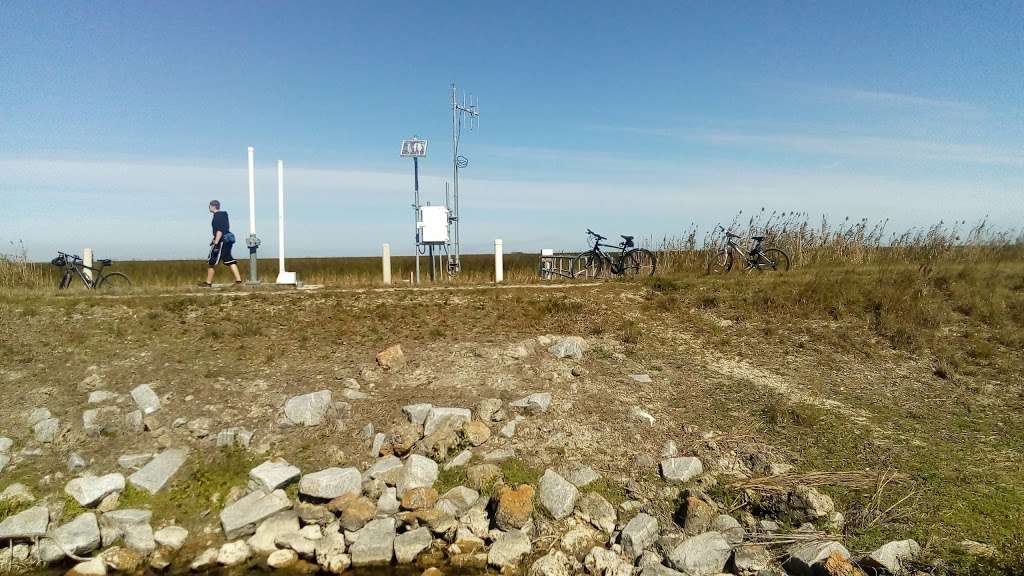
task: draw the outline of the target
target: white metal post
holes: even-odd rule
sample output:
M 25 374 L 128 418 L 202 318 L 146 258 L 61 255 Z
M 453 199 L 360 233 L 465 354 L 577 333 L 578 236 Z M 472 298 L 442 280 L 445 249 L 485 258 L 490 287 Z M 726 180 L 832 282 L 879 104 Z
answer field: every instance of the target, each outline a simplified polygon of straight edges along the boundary
M 390 246 L 387 242 L 382 245 L 382 264 L 383 282 L 386 286 L 391 284 L 391 263 Z
M 249 212 L 249 231 L 250 235 L 256 235 L 255 204 L 254 164 L 254 147 L 248 146 L 248 174 Z
M 86 267 L 83 271 L 90 281 L 94 281 L 93 271 L 88 267 L 92 267 L 94 263 L 94 258 L 93 249 L 89 248 L 83 248 L 83 262 Z
M 503 282 L 503 243 L 501 239 L 497 239 L 494 241 L 495 257 L 495 282 L 499 283 Z
M 288 272 L 285 270 L 284 219 L 284 188 L 283 161 L 278 160 L 278 206 L 279 210 L 278 227 L 279 268 L 279 272 L 276 283 L 280 284 L 296 284 L 296 276 L 294 272 Z

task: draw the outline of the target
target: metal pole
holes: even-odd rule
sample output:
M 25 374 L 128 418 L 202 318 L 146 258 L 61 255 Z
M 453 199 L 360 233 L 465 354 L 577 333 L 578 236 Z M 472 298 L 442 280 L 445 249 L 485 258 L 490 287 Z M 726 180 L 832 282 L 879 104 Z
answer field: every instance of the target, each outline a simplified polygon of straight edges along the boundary
M 454 259 L 457 272 L 460 265 L 459 221 L 458 171 L 458 113 L 457 92 L 456 85 L 452 82 L 452 138 L 453 160 L 453 218 L 454 228 L 453 232 L 454 248 Z
M 419 224 L 421 220 L 420 215 L 420 205 L 418 181 L 418 157 L 414 156 L 414 212 L 416 228 L 415 237 L 415 280 L 418 285 L 420 282 L 420 253 L 419 251 L 421 230 Z
M 432 283 L 435 281 L 435 273 L 433 244 L 430 244 L 428 250 L 429 248 L 429 276 Z
M 495 283 L 503 283 L 503 241 L 500 239 L 495 239 L 494 243 L 495 255 Z
M 248 146 L 248 177 L 249 209 L 249 236 L 246 243 L 249 249 L 250 268 L 250 284 L 256 284 L 260 281 L 258 279 L 257 262 L 257 249 L 260 243 L 256 235 L 255 202 L 254 163 L 254 147 Z
M 284 188 L 283 161 L 278 160 L 278 203 L 279 213 L 278 224 L 279 272 L 279 280 L 285 274 L 284 239 Z

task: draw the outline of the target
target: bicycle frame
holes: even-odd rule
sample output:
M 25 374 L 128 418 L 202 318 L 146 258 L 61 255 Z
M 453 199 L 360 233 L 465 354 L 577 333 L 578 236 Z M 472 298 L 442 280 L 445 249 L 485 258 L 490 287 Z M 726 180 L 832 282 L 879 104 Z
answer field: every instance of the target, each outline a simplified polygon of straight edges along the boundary
M 627 249 L 625 242 L 617 245 L 600 244 L 600 237 L 595 237 L 594 245 L 592 250 L 600 256 L 604 261 L 608 263 L 612 272 L 616 274 L 620 273 L 622 269 L 622 262 Z M 616 256 L 616 260 L 613 260 L 611 255 L 600 248 L 608 248 L 620 250 Z
M 759 241 L 754 244 L 749 252 L 745 250 L 736 243 L 736 237 L 726 234 L 726 251 L 732 251 L 741 257 L 745 265 L 745 270 L 749 270 L 757 266 L 757 259 L 764 252 L 762 251 L 763 241 Z
M 60 285 L 66 287 L 70 285 L 70 281 L 69 277 L 77 273 L 77 275 L 87 289 L 94 289 L 102 275 L 103 263 L 98 267 L 94 267 L 86 266 L 81 258 L 76 255 L 72 255 L 60 253 L 66 258 L 67 262 L 62 280 Z M 84 270 L 91 270 L 93 278 L 91 280 Z

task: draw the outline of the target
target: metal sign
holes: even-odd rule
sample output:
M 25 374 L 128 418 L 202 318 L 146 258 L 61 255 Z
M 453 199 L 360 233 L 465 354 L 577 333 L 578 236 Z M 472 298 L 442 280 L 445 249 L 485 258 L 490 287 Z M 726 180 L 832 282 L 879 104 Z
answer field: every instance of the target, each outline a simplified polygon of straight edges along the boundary
M 426 155 L 427 144 L 425 140 L 417 139 L 402 140 L 402 144 L 400 156 L 403 157 L 425 157 Z

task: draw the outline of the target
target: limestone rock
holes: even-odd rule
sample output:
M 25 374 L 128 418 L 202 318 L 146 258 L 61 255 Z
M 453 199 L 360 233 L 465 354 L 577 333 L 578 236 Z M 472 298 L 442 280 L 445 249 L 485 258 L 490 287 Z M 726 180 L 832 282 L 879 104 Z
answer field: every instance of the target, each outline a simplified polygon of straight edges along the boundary
M 741 543 L 745 535 L 745 531 L 737 519 L 725 514 L 715 516 L 710 525 L 710 529 L 722 533 L 729 542 L 734 545 Z
M 23 503 L 31 503 L 36 500 L 29 488 L 23 484 L 19 483 L 11 484 L 0 493 L 0 502 Z
M 706 532 L 710 529 L 718 513 L 717 507 L 709 499 L 705 499 L 700 492 L 689 492 L 683 500 L 682 505 L 676 516 L 682 517 L 684 531 L 689 535 L 694 535 Z
M 467 469 L 467 482 L 470 487 L 479 490 L 486 488 L 502 477 L 501 469 L 497 465 L 489 463 L 484 463 L 471 466 Z
M 375 503 L 365 496 L 358 496 L 352 502 L 345 506 L 340 521 L 341 527 L 347 531 L 356 531 L 361 529 L 375 517 L 377 511 Z
M 160 453 L 142 468 L 130 476 L 128 480 L 132 485 L 154 495 L 161 490 L 186 461 L 188 450 L 180 448 L 171 448 Z
M 547 392 L 541 393 L 534 393 L 510 403 L 512 407 L 524 409 L 532 413 L 544 413 L 549 409 L 552 399 L 552 394 Z
M 534 488 L 527 484 L 522 484 L 513 489 L 501 485 L 497 497 L 497 505 L 495 513 L 495 525 L 502 530 L 509 531 L 521 529 L 530 521 L 534 509 L 533 500 L 535 493 Z
M 347 494 L 360 494 L 362 489 L 362 476 L 356 468 L 329 468 L 313 473 L 304 475 L 299 482 L 299 492 L 304 495 L 316 498 L 328 500 Z
M 144 416 L 152 414 L 158 411 L 161 407 L 160 399 L 153 389 L 147 384 L 142 384 L 133 389 L 130 393 L 135 403 L 142 412 Z
M 469 409 L 452 407 L 442 407 L 432 406 L 429 411 L 424 422 L 424 428 L 423 432 L 424 436 L 428 436 L 436 431 L 442 426 L 446 425 L 451 427 L 451 429 L 456 430 L 466 422 L 471 421 L 471 412 Z
M 319 425 L 325 417 L 332 403 L 332 394 L 329 389 L 296 396 L 287 400 L 284 407 L 285 418 L 294 425 L 313 426 Z
M 576 463 L 570 463 L 559 467 L 558 472 L 561 476 L 579 488 L 582 488 L 601 478 L 601 475 L 589 466 Z
M 219 551 L 217 548 L 208 548 L 196 556 L 190 566 L 191 571 L 199 572 L 208 570 L 214 567 L 218 561 Z
M 432 508 L 437 502 L 439 497 L 437 491 L 432 487 L 420 487 L 409 489 L 401 496 L 401 507 L 410 510 L 416 510 L 426 508 Z
M 501 532 L 491 545 L 487 555 L 487 563 L 497 568 L 514 567 L 519 563 L 521 559 L 532 551 L 532 545 L 529 537 L 524 533 L 518 530 L 513 530 L 506 532 Z
M 885 544 L 871 553 L 865 561 L 876 567 L 884 569 L 887 573 L 897 575 L 909 572 L 908 564 L 917 558 L 921 551 L 921 546 L 914 540 L 908 539 L 899 541 L 893 541 Z
M 390 436 L 390 441 L 393 453 L 399 456 L 403 456 L 409 453 L 415 445 L 422 437 L 422 424 L 407 422 L 396 427 L 392 432 Z
M 437 479 L 439 472 L 437 463 L 431 459 L 417 454 L 414 454 L 408 457 L 399 474 L 396 486 L 398 496 L 402 497 L 406 491 L 414 488 L 425 487 L 431 487 Z
M 430 530 L 425 527 L 421 527 L 414 530 L 398 535 L 394 541 L 394 550 L 396 559 L 399 564 L 405 564 L 412 563 L 418 555 L 429 547 L 433 539 Z
M 40 541 L 37 551 L 41 560 L 45 563 L 51 563 L 61 560 L 68 554 L 78 555 L 87 553 L 99 548 L 101 543 L 100 530 L 95 513 L 90 512 L 81 514 L 69 522 L 53 530 L 49 538 L 45 538 Z
M 473 420 L 463 424 L 463 433 L 467 441 L 474 446 L 480 446 L 490 439 L 491 433 L 488 427 L 482 422 L 478 420 Z
M 584 565 L 589 573 L 594 576 L 631 576 L 633 571 L 633 566 L 625 561 L 617 554 L 611 550 L 599 547 L 594 547 L 586 557 L 584 561 Z
M 349 549 L 351 556 L 352 564 L 356 566 L 385 565 L 390 563 L 394 552 L 394 543 L 396 536 L 394 518 L 383 518 L 371 521 L 357 533 L 356 540 Z
M 664 479 L 671 482 L 686 482 L 694 478 L 703 474 L 703 466 L 699 458 L 693 457 L 674 457 L 662 460 L 661 465 L 661 473 Z
M 809 575 L 813 573 L 816 565 L 825 561 L 833 554 L 837 554 L 841 558 L 848 559 L 850 555 L 848 550 L 839 542 L 831 541 L 812 541 L 795 544 L 787 549 L 789 556 L 784 565 L 788 573 L 800 575 Z
M 668 560 L 673 567 L 691 576 L 711 576 L 722 572 L 732 553 L 731 546 L 722 534 L 712 531 L 687 538 L 668 553 Z
M 324 535 L 317 544 L 316 555 L 316 563 L 329 573 L 339 574 L 348 569 L 351 564 L 351 558 L 346 552 L 345 536 L 342 533 L 333 532 Z
M 589 522 L 594 526 L 608 534 L 614 531 L 617 518 L 616 512 L 613 506 L 602 496 L 595 492 L 590 492 L 583 495 L 579 500 L 577 504 L 579 516 L 585 521 Z
M 734 564 L 737 571 L 741 574 L 756 574 L 763 570 L 768 569 L 771 564 L 772 557 L 769 551 L 763 546 L 750 544 L 738 546 L 734 551 Z
M 281 488 L 299 478 L 301 474 L 300 469 L 290 464 L 282 458 L 275 458 L 262 463 L 249 471 L 249 477 L 253 480 L 265 491 L 269 492 Z
M 405 366 L 406 360 L 401 346 L 396 344 L 382 351 L 376 355 L 376 363 L 386 372 L 398 371 Z
M 472 458 L 473 452 L 467 449 L 461 452 L 444 465 L 444 470 L 449 470 L 466 465 Z
M 98 503 L 105 497 L 111 493 L 123 491 L 125 487 L 125 480 L 123 475 L 116 473 L 112 473 L 100 477 L 92 476 L 84 476 L 71 480 L 65 487 L 65 493 L 75 499 L 81 506 L 88 507 L 93 506 Z
M 162 528 L 154 533 L 154 538 L 157 543 L 172 550 L 178 550 L 183 547 L 188 537 L 189 533 L 187 529 L 174 525 Z
M 244 563 L 251 557 L 252 552 L 248 546 L 244 541 L 235 541 L 226 543 L 219 549 L 217 556 L 217 563 L 226 566 L 236 566 Z
M 578 489 L 551 469 L 547 469 L 539 481 L 539 495 L 541 503 L 548 512 L 557 520 L 564 518 L 572 513 L 579 495 Z
M 252 534 L 259 523 L 279 512 L 291 508 L 291 503 L 284 491 L 279 489 L 269 493 L 262 490 L 256 490 L 223 509 L 220 514 L 220 518 L 225 537 L 229 540 Z
M 290 567 L 298 561 L 298 555 L 294 550 L 288 549 L 284 549 L 282 550 L 274 550 L 267 558 L 267 565 L 272 568 L 279 569 Z
M 104 407 L 85 410 L 82 415 L 83 428 L 87 435 L 95 437 L 114 432 L 120 425 L 123 420 L 120 409 L 116 406 L 102 406 Z
M 51 443 L 56 439 L 60 429 L 60 421 L 56 418 L 48 418 L 38 422 L 32 426 L 34 436 L 37 442 L 44 443 Z
M 429 414 L 433 407 L 432 404 L 426 403 L 420 403 L 403 406 L 402 411 L 407 417 L 412 424 L 423 426 Z
M 479 500 L 480 494 L 476 491 L 464 486 L 456 486 L 446 492 L 440 499 L 450 504 L 454 507 L 454 516 L 461 516 L 470 510 Z
M 43 536 L 46 532 L 49 524 L 49 512 L 45 506 L 36 506 L 6 518 L 0 524 L 0 541 L 21 540 L 31 539 Z
M 620 537 L 624 554 L 634 559 L 639 557 L 645 549 L 654 544 L 658 537 L 659 531 L 658 521 L 653 516 L 641 513 L 632 518 L 623 529 Z
M 817 520 L 828 516 L 835 511 L 835 505 L 832 498 L 812 487 L 800 485 L 791 490 L 788 496 L 788 506 L 796 521 L 800 522 Z
M 285 510 L 274 514 L 260 523 L 255 529 L 255 533 L 246 541 L 254 553 L 262 555 L 271 553 L 277 548 L 276 543 L 278 536 L 289 533 L 296 533 L 300 530 L 300 526 L 297 514 L 291 510 Z
M 586 342 L 582 337 L 574 336 L 570 336 L 559 339 L 559 341 L 549 348 L 549 352 L 558 358 L 567 358 L 582 359 L 583 355 L 587 348 Z
M 216 446 L 220 448 L 240 447 L 245 448 L 249 448 L 254 434 L 253 432 L 242 427 L 232 427 L 219 431 L 216 437 Z
M 101 557 L 96 557 L 77 564 L 68 572 L 69 576 L 106 576 L 107 572 L 107 568 L 106 564 Z
M 142 526 L 148 527 L 153 514 L 148 510 L 136 509 L 122 509 L 120 510 L 113 510 L 103 514 L 99 519 L 99 525 L 102 538 L 102 545 L 106 547 L 112 545 L 126 535 L 126 530 L 131 527 Z M 126 545 L 136 551 L 141 551 L 130 545 L 126 540 Z M 145 535 L 137 534 L 137 540 L 145 538 Z M 151 529 L 150 531 L 150 540 L 152 540 Z
M 501 411 L 503 404 L 501 400 L 497 398 L 489 398 L 481 400 L 476 407 L 477 418 L 484 422 L 493 422 L 495 415 Z
M 574 572 L 574 564 L 571 559 L 562 552 L 558 550 L 554 550 L 533 562 L 526 576 L 571 576 Z

